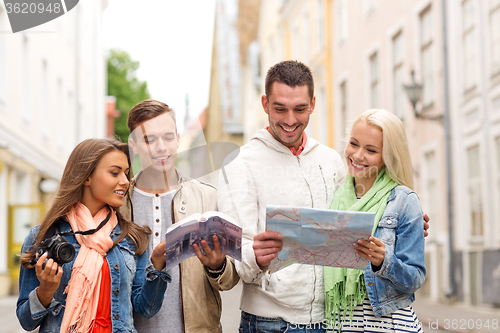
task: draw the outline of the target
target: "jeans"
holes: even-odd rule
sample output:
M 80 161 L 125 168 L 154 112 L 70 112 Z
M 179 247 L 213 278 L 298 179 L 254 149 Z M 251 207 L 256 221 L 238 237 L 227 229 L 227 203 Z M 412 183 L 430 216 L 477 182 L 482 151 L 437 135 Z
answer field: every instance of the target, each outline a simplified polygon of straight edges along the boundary
M 239 333 L 277 333 L 281 332 L 292 333 L 326 333 L 326 327 L 325 323 L 295 324 L 287 322 L 280 318 L 272 318 L 257 316 L 241 311 L 241 319 L 239 329 Z

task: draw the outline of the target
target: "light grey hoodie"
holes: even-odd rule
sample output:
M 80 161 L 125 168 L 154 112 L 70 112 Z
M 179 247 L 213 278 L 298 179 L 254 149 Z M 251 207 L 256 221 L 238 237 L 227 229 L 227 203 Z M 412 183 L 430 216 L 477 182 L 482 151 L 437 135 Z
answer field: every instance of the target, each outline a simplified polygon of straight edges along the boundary
M 323 268 L 319 266 L 295 264 L 272 274 L 259 270 L 253 250 L 253 236 L 265 230 L 266 205 L 279 205 L 325 209 L 329 208 L 336 190 L 344 180 L 346 171 L 342 158 L 336 151 L 319 143 L 312 138 L 308 138 L 303 152 L 298 156 L 294 156 L 290 150 L 278 141 L 267 130 L 263 129 L 258 131 L 248 144 L 244 145 L 235 159 L 221 169 L 217 196 L 219 210 L 234 217 L 243 228 L 242 262 L 236 262 L 236 269 L 243 283 L 241 309 L 250 314 L 267 317 L 279 317 L 290 323 L 304 324 L 321 322 L 325 319 L 324 306 Z

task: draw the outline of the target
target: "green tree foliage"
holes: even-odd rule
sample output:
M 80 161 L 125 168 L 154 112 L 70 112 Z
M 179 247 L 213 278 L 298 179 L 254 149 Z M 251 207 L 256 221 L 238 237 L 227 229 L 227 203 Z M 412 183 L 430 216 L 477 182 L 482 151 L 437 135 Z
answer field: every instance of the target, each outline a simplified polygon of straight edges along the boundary
M 126 125 L 126 119 L 131 108 L 139 101 L 150 98 L 146 82 L 141 82 L 136 76 L 136 72 L 140 65 L 138 61 L 134 61 L 127 52 L 116 49 L 111 49 L 107 59 L 108 95 L 116 97 L 116 109 L 120 112 L 120 116 L 115 119 L 115 134 L 124 142 L 128 141 L 129 131 Z

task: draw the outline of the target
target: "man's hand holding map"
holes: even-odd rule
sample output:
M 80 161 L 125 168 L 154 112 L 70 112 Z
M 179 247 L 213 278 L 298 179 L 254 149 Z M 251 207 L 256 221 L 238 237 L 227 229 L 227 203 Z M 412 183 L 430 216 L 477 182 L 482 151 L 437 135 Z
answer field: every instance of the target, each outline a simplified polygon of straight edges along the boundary
M 295 263 L 318 265 L 325 266 L 364 269 L 367 264 L 367 260 L 356 254 L 353 245 L 360 239 L 368 240 L 374 225 L 374 213 L 330 210 L 307 208 L 299 208 L 268 205 L 266 211 L 266 229 L 283 233 L 283 247 L 276 258 L 270 264 L 269 269 L 272 273 Z

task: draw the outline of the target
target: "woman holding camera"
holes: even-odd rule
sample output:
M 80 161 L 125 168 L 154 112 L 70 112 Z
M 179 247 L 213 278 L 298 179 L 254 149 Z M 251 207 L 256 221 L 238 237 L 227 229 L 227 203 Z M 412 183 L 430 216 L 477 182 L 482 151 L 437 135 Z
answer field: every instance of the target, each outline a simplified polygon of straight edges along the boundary
M 132 309 L 149 319 L 160 309 L 170 275 L 162 270 L 165 266 L 165 246 L 163 241 L 153 252 L 149 262 L 146 251 L 150 230 L 126 220 L 115 209 L 123 204 L 123 198 L 128 189 L 130 174 L 130 163 L 127 145 L 111 139 L 88 139 L 76 146 L 68 160 L 54 202 L 40 224 L 32 229 L 23 243 L 19 284 L 20 290 L 16 313 L 23 328 L 30 331 L 38 327 L 40 332 L 136 332 L 133 323 Z

